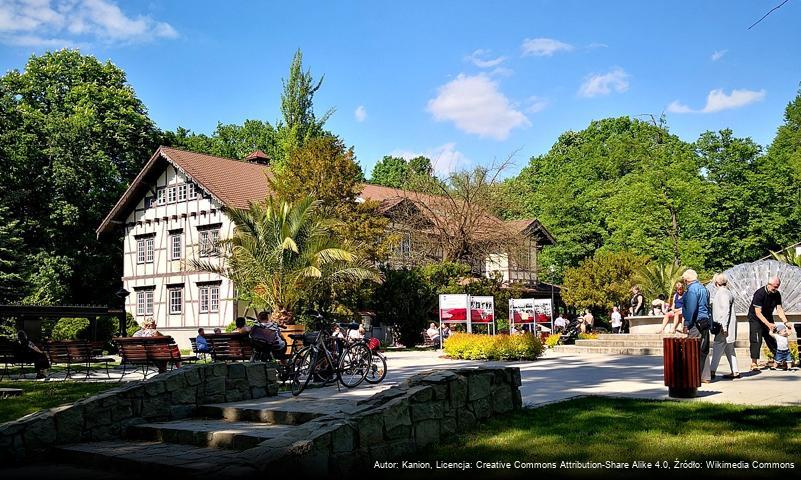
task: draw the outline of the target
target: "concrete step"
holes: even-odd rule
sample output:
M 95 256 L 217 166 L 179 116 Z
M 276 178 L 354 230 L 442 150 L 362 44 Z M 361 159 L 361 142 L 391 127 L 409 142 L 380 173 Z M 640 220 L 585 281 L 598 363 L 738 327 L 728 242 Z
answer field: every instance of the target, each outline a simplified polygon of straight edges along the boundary
M 558 345 L 553 348 L 554 352 L 574 354 L 594 354 L 617 355 L 640 355 L 663 356 L 663 347 L 635 347 L 619 346 L 615 347 L 607 346 L 562 345 Z M 749 358 L 749 348 L 735 348 L 735 353 L 738 358 Z
M 208 469 L 232 461 L 238 451 L 155 442 L 142 442 L 119 440 L 111 441 L 74 444 L 57 447 L 54 452 L 55 459 L 69 463 L 106 470 L 125 472 L 136 472 L 141 478 L 148 473 L 158 478 L 201 478 Z
M 344 412 L 352 412 L 358 409 L 355 400 L 338 400 L 309 398 L 301 396 L 297 397 L 284 394 L 278 396 L 224 404 L 214 404 L 204 405 L 198 408 L 196 416 L 211 419 L 220 419 L 232 422 L 254 422 L 278 425 L 299 425 L 321 416 Z
M 647 348 L 663 348 L 663 341 L 646 340 L 642 340 L 634 338 L 627 338 L 625 339 L 599 339 L 595 340 L 591 339 L 577 339 L 574 345 L 581 346 L 606 347 L 627 347 L 634 348 L 638 347 Z M 735 348 L 747 348 L 749 345 L 748 341 L 737 341 L 735 344 Z
M 280 425 L 250 422 L 232 422 L 224 420 L 191 419 L 177 421 L 143 424 L 131 427 L 126 433 L 126 438 L 134 440 L 184 444 L 205 447 L 244 450 L 255 446 L 263 441 L 282 436 L 292 429 L 294 425 Z

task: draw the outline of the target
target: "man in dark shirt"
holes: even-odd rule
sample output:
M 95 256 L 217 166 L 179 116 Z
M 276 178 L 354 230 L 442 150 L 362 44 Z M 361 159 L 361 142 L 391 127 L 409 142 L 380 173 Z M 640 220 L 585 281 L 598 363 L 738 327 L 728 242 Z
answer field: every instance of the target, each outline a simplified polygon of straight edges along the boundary
M 783 309 L 781 295 L 778 289 L 782 283 L 778 277 L 772 277 L 767 285 L 758 289 L 754 294 L 748 313 L 750 335 L 749 336 L 751 360 L 752 358 L 751 370 L 759 370 L 758 362 L 763 338 L 770 352 L 775 355 L 776 349 L 776 341 L 769 332 L 774 328 L 773 317 L 774 310 L 784 322 L 788 322 Z M 769 367 L 774 362 L 769 362 Z

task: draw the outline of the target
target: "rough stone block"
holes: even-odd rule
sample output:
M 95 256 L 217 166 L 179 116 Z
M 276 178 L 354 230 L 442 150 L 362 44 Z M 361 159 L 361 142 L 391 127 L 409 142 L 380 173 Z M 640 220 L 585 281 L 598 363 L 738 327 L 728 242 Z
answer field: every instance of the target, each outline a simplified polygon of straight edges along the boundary
M 251 387 L 250 391 L 251 395 L 250 394 L 251 398 L 261 398 L 267 396 L 267 391 L 265 387 Z
M 462 377 L 456 377 L 455 379 L 448 382 L 448 394 L 451 406 L 454 408 L 460 408 L 464 406 L 467 400 L 467 390 L 468 383 L 466 378 Z
M 422 420 L 439 419 L 444 416 L 442 402 L 431 402 L 411 405 L 410 410 L 412 422 L 416 423 Z
M 194 413 L 195 409 L 195 405 L 172 405 L 170 408 L 170 418 L 174 420 L 177 419 L 182 419 L 191 417 Z
M 515 389 L 512 394 L 513 405 L 515 410 L 523 409 L 522 408 L 523 404 L 522 399 L 522 394 L 519 389 Z
M 356 447 L 357 439 L 356 430 L 349 424 L 342 421 L 332 433 L 332 450 L 334 454 L 341 453 L 352 452 Z
M 203 397 L 207 398 L 213 397 L 224 396 L 226 388 L 226 382 L 224 377 L 215 377 L 207 379 L 205 384 L 203 392 Z
M 425 420 L 414 424 L 414 434 L 415 442 L 418 448 L 422 448 L 429 445 L 439 442 L 440 438 L 440 422 L 437 420 Z
M 410 389 L 409 388 L 408 395 L 412 403 L 419 403 L 431 401 L 433 397 L 433 388 L 430 386 L 418 386 Z
M 193 366 L 189 368 L 191 369 L 186 370 L 184 375 L 186 382 L 189 386 L 197 386 L 202 382 L 201 373 L 203 370 L 197 366 Z
M 186 379 L 183 373 L 179 370 L 171 372 L 167 378 L 163 381 L 165 388 L 167 392 L 174 392 L 185 388 L 187 384 Z
M 474 414 L 466 409 L 462 409 L 457 411 L 457 425 L 459 432 L 463 432 L 467 431 L 471 429 L 475 426 L 476 422 L 476 418 Z
M 405 398 L 397 398 L 385 404 L 382 408 L 384 419 L 384 425 L 386 430 L 390 430 L 402 425 L 411 425 L 411 419 L 409 409 L 409 401 Z
M 485 397 L 471 402 L 471 409 L 477 418 L 481 419 L 485 419 L 491 417 L 493 413 L 493 408 L 490 401 L 490 397 Z
M 130 401 L 126 401 L 124 404 L 122 403 L 115 408 L 111 410 L 111 416 L 112 422 L 117 422 L 124 419 L 129 418 L 133 415 L 133 410 Z
M 471 375 L 468 379 L 468 400 L 473 401 L 479 399 L 489 397 L 491 390 L 491 383 L 493 375 L 491 373 L 485 374 Z
M 154 397 L 148 398 L 143 401 L 141 416 L 145 418 L 170 417 L 170 402 L 166 397 L 162 396 L 163 397 Z
M 166 390 L 164 382 L 160 378 L 155 378 L 150 380 L 145 383 L 145 393 L 150 396 L 154 396 L 159 395 L 165 393 Z
M 358 426 L 359 434 L 359 446 L 367 446 L 383 441 L 384 417 L 380 412 L 378 413 L 358 416 L 355 420 Z
M 492 406 L 494 413 L 499 414 L 506 413 L 514 409 L 514 405 L 511 387 L 505 385 L 505 388 L 493 389 L 492 400 Z
M 190 404 L 195 405 L 197 401 L 197 392 L 196 387 L 184 386 L 183 388 L 173 391 L 171 395 L 172 403 L 175 404 Z
M 390 429 L 385 429 L 385 438 L 388 440 L 409 439 L 412 435 L 412 425 L 398 425 Z
M 441 435 L 444 437 L 455 434 L 457 431 L 457 421 L 455 417 L 444 417 L 441 422 Z
M 247 374 L 245 366 L 243 363 L 232 363 L 228 365 L 227 378 L 230 379 L 247 379 Z
M 56 427 L 53 412 L 48 415 L 44 415 L 30 422 L 25 429 L 23 433 L 24 443 L 27 449 L 46 447 L 54 443 L 56 439 Z
M 255 363 L 248 365 L 246 373 L 248 382 L 251 387 L 265 387 L 267 384 L 267 374 L 265 366 L 263 363 Z
M 268 382 L 278 382 L 278 372 L 275 368 L 271 367 L 267 367 L 266 370 L 267 378 Z
M 279 385 L 276 383 L 272 383 L 267 386 L 267 396 L 275 396 L 278 394 L 279 390 Z

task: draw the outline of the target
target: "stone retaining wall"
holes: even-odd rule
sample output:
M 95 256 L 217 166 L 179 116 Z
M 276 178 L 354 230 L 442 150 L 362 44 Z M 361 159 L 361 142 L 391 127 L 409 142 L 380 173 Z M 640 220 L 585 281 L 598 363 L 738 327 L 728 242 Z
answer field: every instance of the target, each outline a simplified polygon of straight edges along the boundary
M 196 408 L 201 404 L 231 402 L 276 395 L 278 391 L 277 372 L 264 363 L 218 363 L 188 366 L 158 375 L 145 381 L 135 381 L 69 405 L 41 411 L 11 422 L 0 425 L 0 464 L 19 461 L 42 452 L 52 446 L 85 441 L 99 441 L 117 439 L 130 426 L 142 423 L 183 419 L 192 416 Z
M 379 393 L 362 403 L 353 414 L 321 417 L 294 428 L 284 437 L 268 440 L 251 449 L 243 451 L 226 466 L 220 466 L 208 476 L 216 478 L 257 478 L 252 475 L 269 472 L 292 472 L 301 476 L 315 476 L 330 475 L 340 477 L 371 469 L 374 462 L 398 459 L 459 433 L 471 430 L 478 422 L 522 408 L 520 370 L 516 367 L 482 367 L 470 369 L 435 370 L 415 375 L 402 384 Z

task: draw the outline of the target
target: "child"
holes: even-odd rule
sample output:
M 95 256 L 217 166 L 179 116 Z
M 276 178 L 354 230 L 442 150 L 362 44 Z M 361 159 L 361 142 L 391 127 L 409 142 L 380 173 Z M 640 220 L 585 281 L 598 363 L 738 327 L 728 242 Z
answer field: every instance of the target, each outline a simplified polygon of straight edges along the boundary
M 788 370 L 788 361 L 791 366 L 792 364 L 792 359 L 789 348 L 789 343 L 788 339 L 790 332 L 786 324 L 782 322 L 776 322 L 772 333 L 777 342 L 776 352 L 774 360 L 777 368 L 781 368 L 783 370 Z

